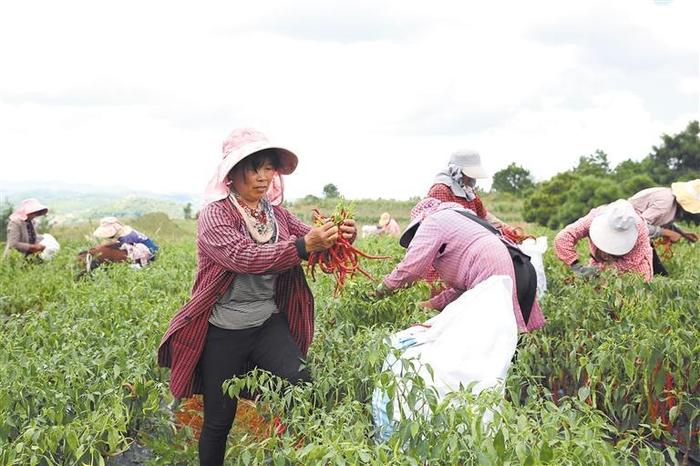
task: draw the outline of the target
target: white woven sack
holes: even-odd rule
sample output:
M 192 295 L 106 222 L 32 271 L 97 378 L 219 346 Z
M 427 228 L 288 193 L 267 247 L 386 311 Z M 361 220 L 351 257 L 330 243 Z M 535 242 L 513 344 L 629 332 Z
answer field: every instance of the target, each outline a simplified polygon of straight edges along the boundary
M 507 276 L 493 276 L 463 294 L 440 313 L 420 326 L 415 326 L 392 335 L 389 340 L 392 347 L 401 350 L 401 359 L 415 359 L 420 362 L 419 374 L 428 386 L 433 386 L 441 399 L 449 393 L 474 383 L 472 393 L 477 394 L 486 389 L 504 390 L 504 382 L 516 349 L 518 334 L 512 303 L 512 279 Z M 393 419 L 388 418 L 386 407 L 389 401 L 387 394 L 376 388 L 372 401 L 373 416 L 378 430 L 378 440 L 388 439 L 400 418 L 399 402 L 407 412 L 407 402 L 398 397 L 394 400 Z M 383 370 L 390 370 L 398 377 L 403 376 L 403 366 L 391 352 L 385 361 Z M 426 363 L 433 369 L 434 380 L 425 367 Z M 490 422 L 490 417 L 483 422 Z
M 38 255 L 43 261 L 51 260 L 56 253 L 60 250 L 60 246 L 58 242 L 52 235 L 48 234 L 43 234 L 43 239 L 38 243 L 45 247 L 43 251 Z

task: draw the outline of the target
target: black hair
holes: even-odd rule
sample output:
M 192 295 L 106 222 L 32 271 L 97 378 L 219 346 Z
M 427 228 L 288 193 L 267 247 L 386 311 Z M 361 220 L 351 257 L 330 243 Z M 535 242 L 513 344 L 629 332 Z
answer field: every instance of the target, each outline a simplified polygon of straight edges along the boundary
M 253 154 L 245 158 L 234 166 L 234 170 L 238 167 L 251 171 L 257 171 L 265 162 L 269 162 L 276 170 L 280 168 L 280 158 L 277 151 L 274 149 L 264 149 Z

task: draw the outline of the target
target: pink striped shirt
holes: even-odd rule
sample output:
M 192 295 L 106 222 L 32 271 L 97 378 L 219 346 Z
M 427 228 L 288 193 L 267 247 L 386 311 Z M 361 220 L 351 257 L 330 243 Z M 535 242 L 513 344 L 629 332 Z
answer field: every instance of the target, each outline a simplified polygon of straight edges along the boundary
M 279 234 L 277 243 L 261 245 L 254 243 L 246 233 L 243 219 L 227 198 L 208 204 L 202 211 L 198 220 L 198 266 L 190 300 L 172 318 L 158 350 L 158 362 L 160 366 L 171 368 L 170 389 L 175 397 L 187 397 L 202 390 L 201 380 L 196 369 L 206 338 L 209 316 L 218 297 L 229 289 L 237 273 L 259 274 L 264 273 L 278 273 L 275 298 L 279 309 L 286 313 L 291 333 L 304 355 L 312 341 L 314 326 L 313 297 L 306 281 L 294 243 L 295 239 L 305 235 L 311 228 L 281 206 L 273 206 Z
M 384 280 L 385 286 L 393 290 L 420 280 L 432 266 L 449 288 L 429 301 L 435 309 L 442 310 L 445 306 L 459 297 L 463 292 L 472 288 L 492 275 L 507 275 L 515 282 L 514 270 L 512 260 L 505 246 L 498 237 L 481 226 L 452 210 L 450 205 L 441 205 L 437 211 L 427 216 L 422 222 L 409 246 L 403 259 Z M 533 304 L 528 324 L 525 326 L 514 285 L 512 295 L 515 318 L 519 329 L 525 332 L 544 326 L 545 320 L 537 300 Z M 440 251 L 444 244 L 444 250 Z
M 589 245 L 591 256 L 590 264 L 601 268 L 612 267 L 622 272 L 636 272 L 642 274 L 647 282 L 652 280 L 653 270 L 652 262 L 653 252 L 651 246 L 646 223 L 642 218 L 638 218 L 636 223 L 639 236 L 632 250 L 623 256 L 613 258 L 607 262 L 599 260 L 599 251 L 589 239 Z M 554 249 L 556 254 L 565 264 L 570 265 L 578 259 L 578 255 L 576 251 L 576 244 L 583 238 L 588 238 L 591 224 L 594 218 L 604 211 L 604 206 L 592 209 L 586 216 L 567 226 L 555 236 Z

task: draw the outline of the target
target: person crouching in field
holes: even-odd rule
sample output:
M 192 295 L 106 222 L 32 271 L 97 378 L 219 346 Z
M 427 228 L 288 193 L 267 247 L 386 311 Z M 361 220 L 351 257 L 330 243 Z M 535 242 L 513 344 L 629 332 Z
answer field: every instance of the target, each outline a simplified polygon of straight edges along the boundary
M 197 245 L 198 251 L 197 271 L 190 300 L 171 320 L 158 351 L 159 366 L 171 368 L 170 389 L 175 398 L 189 397 L 196 393 L 203 393 L 204 413 L 203 426 L 199 442 L 200 465 L 222 465 L 224 457 L 227 437 L 235 417 L 237 400 L 222 392 L 222 383 L 255 367 L 267 370 L 293 384 L 311 382 L 311 375 L 302 362 L 312 341 L 314 326 L 313 298 L 301 266 L 311 252 L 322 252 L 334 245 L 339 234 L 352 241 L 356 235 L 354 221 L 348 220 L 339 228 L 330 223 L 311 228 L 282 206 L 271 202 L 266 195 L 275 176 L 292 174 L 297 166 L 297 156 L 288 150 L 270 143 L 262 133 L 252 129 L 237 129 L 223 142 L 223 158 L 207 189 L 204 206 L 198 219 Z
M 623 272 L 636 272 L 642 275 L 647 282 L 653 278 L 652 258 L 653 254 L 649 239 L 647 226 L 643 219 L 637 215 L 629 201 L 621 199 L 610 204 L 592 209 L 586 216 L 567 226 L 556 235 L 554 242 L 555 252 L 559 259 L 569 266 L 576 275 L 584 277 L 597 275 L 601 268 L 611 267 Z M 576 245 L 583 238 L 588 238 L 591 258 L 589 266 L 583 265 L 578 260 Z
M 629 200 L 637 213 L 646 222 L 650 239 L 664 238 L 673 244 L 683 238 L 691 242 L 695 242 L 699 239 L 696 233 L 684 231 L 673 222 L 680 220 L 691 221 L 697 225 L 700 221 L 700 178 L 693 181 L 672 183 L 671 187 L 657 187 L 645 189 L 632 196 Z M 653 247 L 653 266 L 654 274 L 669 275 Z
M 398 238 L 401 234 L 401 230 L 399 225 L 396 221 L 387 211 L 381 214 L 378 224 L 377 233 L 381 235 Z
M 159 247 L 154 241 L 144 234 L 127 225 L 122 224 L 116 217 L 105 217 L 100 220 L 100 224 L 92 235 L 101 240 L 100 244 L 86 251 L 81 251 L 78 255 L 77 260 L 80 265 L 85 267 L 81 274 L 88 273 L 103 264 L 108 263 L 130 262 L 134 268 L 140 268 L 145 266 L 155 259 Z
M 44 235 L 37 234 L 34 223 L 34 219 L 47 214 L 48 208 L 42 204 L 37 199 L 32 198 L 21 201 L 19 207 L 10 216 L 7 228 L 7 239 L 4 256 L 8 255 L 10 251 L 15 250 L 23 254 L 27 257 L 41 253 L 46 248 L 41 242 Z
M 501 220 L 487 210 L 475 189 L 478 179 L 488 178 L 488 174 L 482 166 L 480 154 L 472 150 L 461 150 L 453 153 L 450 158 L 446 167 L 435 176 L 434 183 L 428 191 L 427 196 L 445 202 L 454 202 L 473 212 L 480 218 L 486 221 L 505 235 L 515 239 L 516 229 Z M 445 289 L 443 285 L 437 281 L 438 275 L 435 270 L 429 269 L 424 278 L 431 288 L 431 297 L 436 296 Z
M 93 232 L 93 236 L 103 241 L 100 246 L 116 248 L 126 253 L 126 260 L 138 265 L 143 266 L 147 265 L 150 261 L 154 260 L 159 248 L 157 244 L 146 235 L 132 228 L 131 226 L 122 224 L 116 217 L 106 217 L 101 219 L 99 227 Z
M 517 276 L 507 244 L 513 245 L 472 212 L 455 203 L 443 202 L 433 198 L 425 198 L 411 210 L 411 222 L 400 238 L 400 244 L 407 249 L 405 256 L 376 290 L 375 297 L 379 298 L 420 280 L 432 266 L 440 278 L 449 287 L 438 295 L 417 304 L 423 307 L 439 311 L 462 294 L 493 275 L 507 275 L 513 280 L 512 296 L 514 312 L 519 331 L 526 332 L 542 327 L 546 322 L 536 298 L 536 278 L 534 269 L 528 274 Z

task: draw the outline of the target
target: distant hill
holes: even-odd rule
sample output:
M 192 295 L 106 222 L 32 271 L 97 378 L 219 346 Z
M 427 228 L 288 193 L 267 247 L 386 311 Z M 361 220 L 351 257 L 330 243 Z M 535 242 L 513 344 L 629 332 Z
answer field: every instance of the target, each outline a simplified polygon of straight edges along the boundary
M 0 182 L 0 200 L 15 205 L 24 198 L 35 197 L 50 208 L 51 223 L 68 224 L 98 219 L 105 216 L 136 217 L 155 212 L 163 212 L 171 218 L 183 218 L 183 208 L 188 202 L 193 204 L 193 215 L 202 201 L 198 197 L 188 193 L 163 194 L 131 190 L 127 188 L 40 182 L 32 183 Z

